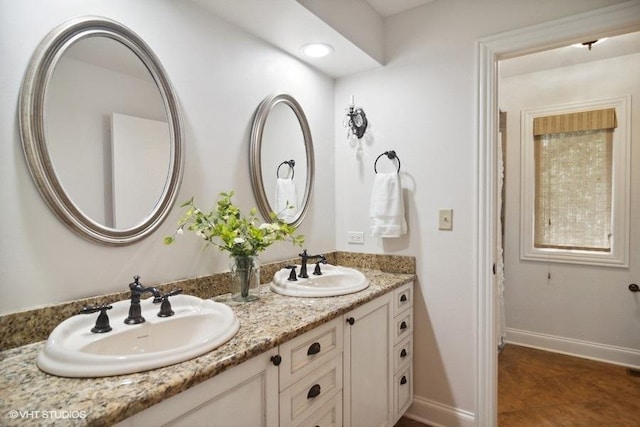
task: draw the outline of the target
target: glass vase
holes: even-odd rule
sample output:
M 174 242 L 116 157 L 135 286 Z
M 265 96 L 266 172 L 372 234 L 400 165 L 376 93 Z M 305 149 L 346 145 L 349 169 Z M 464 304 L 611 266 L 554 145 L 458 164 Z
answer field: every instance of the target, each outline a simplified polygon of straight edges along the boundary
M 257 256 L 232 256 L 230 261 L 231 281 L 231 288 L 232 298 L 234 301 L 245 302 L 255 301 L 259 298 L 257 294 L 260 281 L 260 264 Z

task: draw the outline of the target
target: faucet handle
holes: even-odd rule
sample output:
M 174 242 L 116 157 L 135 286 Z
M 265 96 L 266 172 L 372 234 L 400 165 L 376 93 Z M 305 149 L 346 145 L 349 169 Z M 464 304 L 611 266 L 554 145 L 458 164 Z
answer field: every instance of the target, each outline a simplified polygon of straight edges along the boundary
M 104 304 L 99 306 L 97 305 L 85 306 L 80 310 L 79 314 L 91 314 L 99 311 L 100 313 L 96 321 L 95 326 L 91 330 L 91 332 L 96 333 L 104 333 L 108 332 L 112 330 L 106 311 L 112 309 L 112 305 Z
M 307 249 L 303 249 L 303 252 L 299 254 L 298 255 L 298 256 L 303 257 L 303 258 L 308 256 L 307 251 Z
M 287 265 L 283 268 L 288 269 L 292 270 L 291 271 L 287 280 L 290 281 L 297 281 L 296 271 L 297 267 L 296 265 Z
M 158 313 L 158 317 L 169 317 L 176 313 L 172 309 L 170 304 L 169 297 L 177 295 L 182 293 L 184 291 L 181 289 L 176 289 L 160 297 L 161 307 Z M 154 303 L 156 303 L 156 299 L 154 297 Z

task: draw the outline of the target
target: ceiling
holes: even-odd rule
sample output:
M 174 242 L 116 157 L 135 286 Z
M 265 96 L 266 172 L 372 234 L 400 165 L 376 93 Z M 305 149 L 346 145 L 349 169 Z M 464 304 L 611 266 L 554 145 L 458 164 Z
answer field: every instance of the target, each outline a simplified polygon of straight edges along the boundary
M 584 47 L 567 46 L 500 61 L 499 66 L 501 77 L 508 77 L 563 67 L 637 53 L 640 53 L 640 32 L 636 32 L 608 38 L 601 43 L 592 46 L 591 50 Z
M 347 0 L 269 0 L 191 0 L 210 12 L 283 50 L 332 77 L 338 77 L 381 67 L 384 63 L 383 46 L 383 22 L 386 17 L 430 3 L 436 0 Z M 303 55 L 300 50 L 301 46 L 311 42 L 321 42 L 329 44 L 334 48 L 333 54 L 324 58 L 309 58 Z
M 435 0 L 366 0 L 376 11 L 379 15 L 383 17 L 387 17 L 434 1 Z

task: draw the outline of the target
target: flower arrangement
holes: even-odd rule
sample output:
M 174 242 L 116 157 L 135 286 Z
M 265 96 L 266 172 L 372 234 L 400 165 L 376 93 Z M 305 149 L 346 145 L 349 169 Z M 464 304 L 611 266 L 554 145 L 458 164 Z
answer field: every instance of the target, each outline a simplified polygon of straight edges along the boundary
M 258 223 L 257 212 L 255 208 L 251 209 L 248 216 L 243 216 L 238 208 L 230 201 L 234 193 L 232 191 L 227 193 L 223 192 L 219 194 L 216 209 L 208 213 L 203 212 L 195 206 L 193 197 L 180 206 L 188 209 L 179 221 L 177 230 L 173 235 L 163 238 L 166 245 L 174 243 L 176 234 L 182 234 L 185 228 L 205 240 L 207 244 L 217 246 L 220 250 L 227 251 L 234 257 L 240 257 L 255 256 L 277 241 L 290 241 L 293 245 L 303 246 L 304 236 L 295 234 L 296 228 L 280 220 L 277 214 L 271 213 L 271 223 Z

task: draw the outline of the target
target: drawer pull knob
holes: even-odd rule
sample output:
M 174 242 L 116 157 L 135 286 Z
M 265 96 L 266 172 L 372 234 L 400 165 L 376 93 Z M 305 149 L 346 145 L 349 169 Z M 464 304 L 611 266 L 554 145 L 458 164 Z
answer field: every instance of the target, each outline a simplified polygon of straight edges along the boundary
M 400 357 L 403 358 L 407 356 L 407 352 L 406 349 L 403 348 L 400 354 Z
M 308 349 L 307 355 L 309 356 L 317 354 L 321 351 L 321 347 L 320 343 L 316 342 L 314 342 Z
M 307 397 L 309 399 L 315 398 L 320 395 L 321 391 L 321 386 L 318 384 L 314 384 L 309 390 Z
M 400 329 L 403 330 L 407 328 L 408 326 L 406 322 L 404 321 L 402 321 L 400 325 Z
M 402 376 L 401 381 L 400 379 L 400 384 L 403 385 L 407 383 L 407 379 L 406 376 Z
M 346 322 L 350 324 L 348 325 L 353 325 L 355 323 L 355 319 L 352 317 L 350 317 L 346 319 Z
M 281 356 L 279 355 L 275 355 L 270 358 L 270 359 L 275 366 L 279 366 L 282 360 Z
M 405 302 L 407 301 L 407 297 L 406 294 L 402 294 L 404 295 L 401 295 L 400 300 L 400 302 Z

